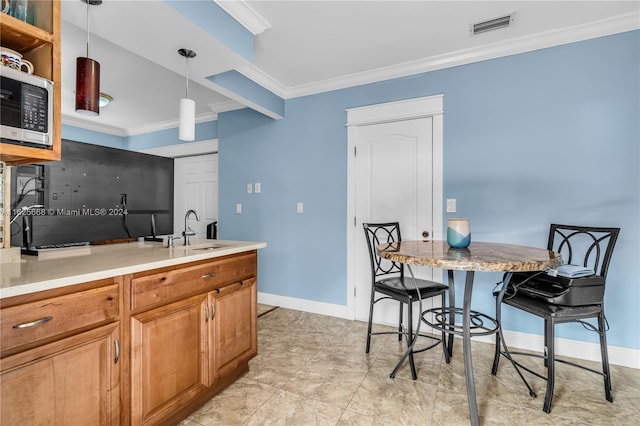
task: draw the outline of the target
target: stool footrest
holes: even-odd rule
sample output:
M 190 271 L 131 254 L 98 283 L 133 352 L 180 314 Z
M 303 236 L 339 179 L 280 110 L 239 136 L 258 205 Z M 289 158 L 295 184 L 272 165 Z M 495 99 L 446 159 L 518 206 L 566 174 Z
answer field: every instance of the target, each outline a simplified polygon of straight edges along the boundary
M 455 322 L 455 316 L 463 316 L 463 309 L 455 307 L 452 308 L 444 307 L 429 309 L 423 312 L 421 317 L 423 322 L 435 329 L 447 333 L 458 335 L 463 335 L 463 325 Z M 499 331 L 499 324 L 497 320 L 481 312 L 470 310 L 470 336 L 484 336 L 494 334 Z M 431 321 L 425 317 L 431 314 L 434 314 L 434 321 Z

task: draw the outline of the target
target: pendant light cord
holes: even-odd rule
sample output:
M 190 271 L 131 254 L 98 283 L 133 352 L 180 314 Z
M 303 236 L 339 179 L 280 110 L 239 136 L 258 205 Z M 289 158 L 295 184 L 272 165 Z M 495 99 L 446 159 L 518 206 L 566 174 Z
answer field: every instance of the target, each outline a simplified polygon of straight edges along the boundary
M 186 96 L 184 97 L 188 98 L 189 79 L 189 57 L 187 56 L 185 56 L 186 66 Z
M 89 28 L 89 1 L 87 1 L 86 4 L 86 17 L 87 37 L 87 47 L 86 51 L 87 51 L 86 57 L 89 58 L 89 37 L 90 33 Z

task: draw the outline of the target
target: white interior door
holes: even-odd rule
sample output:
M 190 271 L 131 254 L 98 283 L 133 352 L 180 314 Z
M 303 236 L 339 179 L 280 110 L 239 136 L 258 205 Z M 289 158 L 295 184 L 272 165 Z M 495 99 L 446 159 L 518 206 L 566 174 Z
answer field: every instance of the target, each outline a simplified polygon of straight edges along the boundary
M 190 238 L 202 239 L 206 238 L 206 226 L 218 219 L 218 154 L 208 154 L 178 158 L 174 159 L 174 235 L 180 235 L 184 230 L 184 221 L 186 212 L 190 209 L 194 209 L 197 213 L 200 220 L 196 221 L 192 215 L 187 225 L 197 234 Z
M 361 229 L 364 222 L 399 222 L 403 240 L 422 239 L 423 231 L 432 233 L 432 181 L 431 174 L 432 152 L 432 118 L 417 119 L 370 125 L 361 127 L 356 145 L 356 226 Z M 368 319 L 370 300 L 370 280 L 371 272 L 367 244 L 362 230 L 362 238 L 356 249 L 358 265 L 356 286 L 356 319 Z M 399 304 L 395 303 L 381 303 L 376 306 L 374 321 L 390 324 L 397 322 Z M 417 277 L 431 279 L 433 274 L 431 269 L 413 267 L 413 272 Z
M 349 130 L 349 144 L 354 156 L 349 165 L 349 196 L 353 230 L 349 231 L 348 240 L 350 288 L 354 293 L 347 296 L 351 299 L 355 319 L 367 321 L 369 313 L 371 284 L 371 270 L 368 250 L 362 224 L 368 222 L 399 222 L 403 240 L 423 239 L 423 232 L 428 232 L 430 238 L 442 238 L 442 96 L 407 101 L 408 106 L 401 103 L 382 104 L 369 107 L 371 112 L 364 111 L 367 107 L 357 109 L 350 119 L 356 122 Z M 385 324 L 397 324 L 399 303 L 389 302 L 377 303 L 373 322 Z M 441 281 L 442 273 L 428 268 L 412 267 L 416 277 Z M 371 117 L 370 124 L 366 122 L 367 114 Z M 431 307 L 425 303 L 424 309 Z

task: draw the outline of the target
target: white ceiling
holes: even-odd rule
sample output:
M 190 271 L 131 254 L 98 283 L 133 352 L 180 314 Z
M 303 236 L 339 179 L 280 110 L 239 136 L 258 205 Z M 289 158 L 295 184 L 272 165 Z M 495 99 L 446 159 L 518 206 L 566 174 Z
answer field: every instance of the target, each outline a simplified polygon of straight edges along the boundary
M 191 48 L 198 54 L 189 64 L 189 97 L 196 101 L 198 121 L 212 120 L 216 113 L 244 106 L 218 93 L 206 77 L 235 69 L 283 98 L 288 98 L 396 77 L 633 29 L 640 28 L 640 1 L 308 1 L 298 0 L 276 1 L 218 1 L 233 14 L 241 6 L 241 10 L 254 12 L 253 16 L 269 27 L 254 37 L 255 46 L 254 61 L 250 63 L 232 52 L 206 32 L 161 1 L 104 0 L 103 4 L 89 9 L 90 56 L 101 63 L 101 89 L 116 99 L 96 117 L 82 116 L 74 112 L 75 58 L 86 54 L 86 4 L 79 0 L 62 0 L 62 123 L 123 136 L 177 127 L 178 101 L 185 93 L 186 61 L 176 53 L 179 48 Z M 512 27 L 473 36 L 469 32 L 471 24 L 509 14 L 516 13 Z

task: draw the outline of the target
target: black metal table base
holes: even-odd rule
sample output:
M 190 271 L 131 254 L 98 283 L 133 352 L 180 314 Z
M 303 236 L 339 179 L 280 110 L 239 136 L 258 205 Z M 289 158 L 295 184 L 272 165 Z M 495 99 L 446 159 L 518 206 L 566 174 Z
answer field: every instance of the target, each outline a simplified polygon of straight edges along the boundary
M 417 324 L 419 333 L 419 324 L 423 321 L 433 328 L 449 334 L 448 353 L 452 355 L 453 341 L 453 335 L 461 335 L 463 339 L 463 347 L 465 371 L 465 376 L 471 425 L 479 426 L 479 419 L 471 353 L 471 336 L 496 334 L 500 328 L 499 321 L 485 314 L 470 309 L 474 275 L 474 271 L 466 271 L 464 296 L 462 309 L 451 306 L 455 303 L 453 271 L 448 270 L 449 284 L 449 307 L 436 308 L 425 311 L 422 320 Z M 413 348 L 417 339 L 414 338 L 396 367 L 396 371 L 413 352 Z M 429 321 L 424 319 L 424 315 L 434 313 L 438 321 Z M 455 315 L 462 315 L 462 324 L 455 324 Z M 507 284 L 512 274 L 507 274 L 504 280 Z

